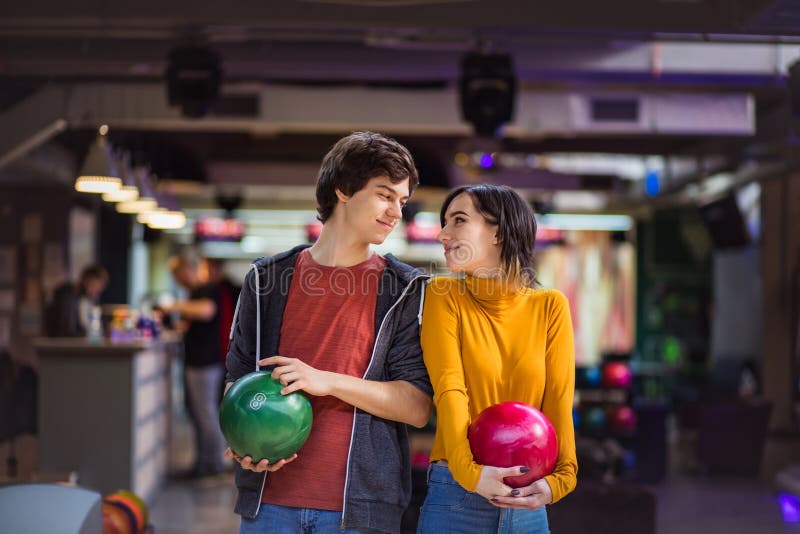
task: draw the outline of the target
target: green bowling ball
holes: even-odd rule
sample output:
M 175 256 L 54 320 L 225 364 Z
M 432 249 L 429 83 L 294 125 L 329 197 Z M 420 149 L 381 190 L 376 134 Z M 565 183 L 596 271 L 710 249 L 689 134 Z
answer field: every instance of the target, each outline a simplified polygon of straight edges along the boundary
M 312 422 L 312 409 L 309 401 L 301 392 L 295 392 L 288 395 L 281 395 L 280 391 L 284 387 L 279 381 L 272 378 L 270 371 L 258 371 L 243 376 L 230 387 L 222 400 L 219 417 L 221 430 L 232 451 L 240 456 L 251 456 L 254 463 L 266 458 L 271 464 L 291 456 L 301 448 L 310 434 Z

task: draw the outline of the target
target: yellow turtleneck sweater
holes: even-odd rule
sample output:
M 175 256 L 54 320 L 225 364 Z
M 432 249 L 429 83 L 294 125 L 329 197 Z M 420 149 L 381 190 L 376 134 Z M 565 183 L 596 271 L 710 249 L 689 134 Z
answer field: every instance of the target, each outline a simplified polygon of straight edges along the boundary
M 427 288 L 424 304 L 421 340 L 424 358 L 434 390 L 434 401 L 437 411 L 437 426 L 431 461 L 446 459 L 456 482 L 469 491 L 475 491 L 482 466 L 474 462 L 467 438 L 468 426 L 486 407 L 505 401 L 523 402 L 541 410 L 554 426 L 558 441 L 558 459 L 554 472 L 545 478 L 551 488 L 554 503 L 573 490 L 576 484 L 577 464 L 572 416 L 575 365 L 572 324 L 567 298 L 557 290 L 511 289 L 495 279 L 468 277 L 464 279 L 441 277 L 433 280 Z

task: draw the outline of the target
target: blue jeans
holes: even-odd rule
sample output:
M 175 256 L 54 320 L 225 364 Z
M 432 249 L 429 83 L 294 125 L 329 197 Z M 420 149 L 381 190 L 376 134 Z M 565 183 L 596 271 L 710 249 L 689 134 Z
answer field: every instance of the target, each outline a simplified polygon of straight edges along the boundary
M 479 494 L 466 491 L 454 480 L 448 466 L 434 463 L 430 465 L 428 472 L 428 492 L 420 513 L 417 534 L 443 534 L 448 533 L 471 534 L 486 534 L 490 533 L 507 534 L 550 534 L 545 506 L 535 510 L 499 508 L 491 504 Z
M 249 519 L 242 517 L 239 534 L 325 534 L 329 533 L 344 534 L 369 534 L 379 532 L 370 529 L 364 530 L 339 530 L 343 512 L 303 508 L 295 508 L 263 503 L 255 519 Z

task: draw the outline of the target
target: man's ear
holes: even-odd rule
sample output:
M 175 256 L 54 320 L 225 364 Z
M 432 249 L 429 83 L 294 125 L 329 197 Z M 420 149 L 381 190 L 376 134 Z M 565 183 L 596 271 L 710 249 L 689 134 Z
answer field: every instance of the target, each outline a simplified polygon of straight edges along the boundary
M 342 203 L 346 203 L 350 198 L 350 196 L 344 194 L 341 190 L 337 188 L 334 193 L 338 196 L 337 197 Z

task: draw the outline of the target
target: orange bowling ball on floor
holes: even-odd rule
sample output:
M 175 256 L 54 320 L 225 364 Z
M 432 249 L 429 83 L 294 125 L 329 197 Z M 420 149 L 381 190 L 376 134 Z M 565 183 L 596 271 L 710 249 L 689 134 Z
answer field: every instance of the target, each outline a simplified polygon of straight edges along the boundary
M 149 520 L 149 515 L 148 508 L 145 502 L 139 496 L 132 492 L 128 490 L 118 490 L 114 495 L 120 495 L 128 497 L 134 501 L 139 509 L 142 515 L 144 528 L 146 528 L 148 524 Z
M 122 508 L 112 503 L 103 502 L 102 507 L 103 534 L 134 534 L 135 532 L 128 516 Z
M 120 493 L 114 493 L 104 498 L 104 502 L 115 504 L 122 508 L 127 513 L 129 518 L 133 518 L 134 522 L 132 528 L 134 533 L 139 534 L 143 532 L 146 525 L 146 522 L 143 511 L 137 502 L 129 496 L 124 495 Z

